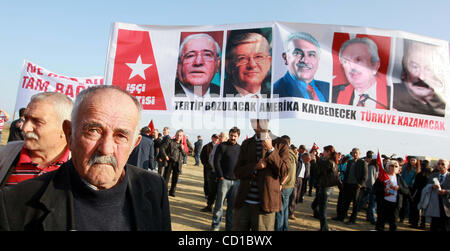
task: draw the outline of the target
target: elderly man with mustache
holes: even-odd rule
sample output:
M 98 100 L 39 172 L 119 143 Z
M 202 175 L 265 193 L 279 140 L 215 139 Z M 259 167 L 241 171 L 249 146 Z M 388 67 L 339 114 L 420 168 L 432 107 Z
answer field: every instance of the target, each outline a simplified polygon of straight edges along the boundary
M 0 230 L 28 231 L 67 231 L 71 230 L 90 231 L 171 230 L 169 205 L 166 186 L 163 179 L 157 174 L 126 164 L 132 150 L 140 143 L 139 125 L 141 106 L 135 97 L 115 86 L 103 85 L 85 89 L 77 96 L 71 116 L 71 121 L 67 120 L 63 121 L 63 130 L 73 157 L 57 170 L 0 191 Z
M 282 57 L 288 69 L 285 75 L 274 84 L 274 95 L 278 95 L 280 97 L 297 97 L 324 102 L 328 102 L 329 98 L 329 83 L 323 81 L 315 80 L 314 77 L 319 65 L 320 57 L 320 46 L 317 40 L 313 36 L 308 33 L 302 32 L 292 33 L 285 42 L 285 50 L 282 54 Z
M 72 100 L 63 94 L 55 92 L 36 93 L 31 99 L 25 111 L 24 115 L 25 121 L 23 125 L 23 131 L 25 136 L 24 141 L 14 141 L 7 144 L 0 152 L 0 187 L 16 185 L 21 182 L 58 169 L 62 164 L 68 160 L 70 152 L 68 148 L 65 135 L 62 126 L 64 120 L 69 120 L 73 105 Z
M 393 108 L 399 111 L 444 117 L 445 113 L 445 86 L 444 79 L 442 75 L 442 69 L 445 65 L 442 54 L 440 52 L 438 47 L 430 44 L 427 44 L 412 40 L 404 40 L 404 53 L 402 63 L 401 83 L 394 83 Z

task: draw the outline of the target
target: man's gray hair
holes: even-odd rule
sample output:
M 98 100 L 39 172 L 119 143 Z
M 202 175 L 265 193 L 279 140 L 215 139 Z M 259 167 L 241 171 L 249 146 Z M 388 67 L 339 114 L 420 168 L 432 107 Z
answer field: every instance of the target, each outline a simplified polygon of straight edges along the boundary
M 354 38 L 346 41 L 341 47 L 339 53 L 339 60 L 341 61 L 343 51 L 344 51 L 346 47 L 352 44 L 357 43 L 361 43 L 367 45 L 369 53 L 370 53 L 371 57 L 371 63 L 372 65 L 380 61 L 379 55 L 378 52 L 378 48 L 376 44 L 373 40 L 363 37 L 365 38 Z
M 219 57 L 221 53 L 221 49 L 219 45 L 215 39 L 208 34 L 204 33 L 199 33 L 201 34 L 195 34 L 187 36 L 183 41 L 180 46 L 179 51 L 179 55 L 178 59 L 181 60 L 182 55 L 181 54 L 186 43 L 193 39 L 205 38 L 209 39 L 214 43 L 216 50 L 216 56 Z
M 70 98 L 63 94 L 58 92 L 41 92 L 43 93 L 38 93 L 32 96 L 30 102 L 30 103 L 34 102 L 39 101 L 51 102 L 61 124 L 65 120 L 70 120 L 71 118 L 71 114 L 74 104 L 72 100 Z
M 304 40 L 313 44 L 317 49 L 318 54 L 320 55 L 320 46 L 318 42 L 311 34 L 304 32 L 297 32 L 295 33 L 291 33 L 285 41 L 284 44 L 284 50 L 286 53 L 290 42 L 294 40 Z
M 126 95 L 127 96 L 132 100 L 138 110 L 137 124 L 136 125 L 134 139 L 136 139 L 139 134 L 140 130 L 140 126 L 139 123 L 141 116 L 142 107 L 139 101 L 127 91 L 123 90 L 119 87 L 111 85 L 97 85 L 85 89 L 78 94 L 75 101 L 71 116 L 72 120 L 72 137 L 76 136 L 74 134 L 76 126 L 76 117 L 77 119 L 79 109 L 84 100 L 95 93 L 95 92 L 109 89 L 111 90 L 115 90 Z

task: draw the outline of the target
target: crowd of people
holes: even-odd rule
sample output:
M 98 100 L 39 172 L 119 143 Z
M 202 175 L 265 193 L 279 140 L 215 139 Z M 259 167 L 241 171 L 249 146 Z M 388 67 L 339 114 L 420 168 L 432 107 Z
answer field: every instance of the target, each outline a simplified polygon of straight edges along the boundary
M 356 224 L 358 212 L 366 210 L 366 224 L 373 224 L 375 230 L 383 231 L 389 222 L 389 230 L 396 230 L 398 222 L 403 222 L 407 218 L 410 228 L 426 229 L 426 215 L 431 218 L 430 230 L 448 229 L 447 224 L 446 207 L 440 208 L 440 214 L 432 216 L 426 214 L 427 205 L 418 206 L 428 199 L 422 197 L 422 190 L 433 180 L 429 178 L 432 173 L 445 172 L 438 167 L 443 166 L 450 168 L 446 160 L 440 159 L 432 168 L 429 161 L 411 155 L 405 158 L 382 155 L 382 168 L 390 178 L 392 188 L 387 186 L 378 178 L 380 166 L 373 151 L 367 151 L 366 156 L 362 157 L 359 149 L 355 148 L 347 155 L 336 151 L 333 146 L 326 146 L 319 155 L 320 149 L 315 145 L 308 151 L 305 145 L 296 146 L 292 144 L 289 136 L 285 135 L 278 137 L 263 129 L 269 126 L 266 120 L 262 126 L 255 120 L 253 125 L 255 129 L 255 135 L 243 143 L 244 149 L 237 143 L 240 133 L 239 128 L 233 127 L 230 131 L 212 135 L 210 142 L 203 146 L 203 139 L 199 135 L 193 150 L 190 146 L 188 151 L 195 157 L 195 166 L 203 165 L 203 189 L 207 205 L 200 211 L 212 213 L 210 230 L 219 231 L 226 204 L 225 223 L 225 230 L 265 230 L 288 231 L 289 219 L 296 220 L 295 213 L 297 203 L 302 203 L 305 195 L 312 196 L 315 189 L 315 196 L 311 206 L 313 216 L 320 221 L 320 231 L 334 230 L 328 226 L 327 214 L 328 200 L 335 187 L 338 188 L 338 203 L 336 207 L 336 216 L 331 220 L 344 222 L 349 225 Z M 163 143 L 169 140 L 169 127 L 164 127 L 164 137 L 154 129 L 152 138 L 155 142 L 155 162 L 154 167 L 147 168 L 163 175 L 168 185 L 169 176 L 162 171 L 169 162 L 176 166 L 169 195 L 174 196 L 179 173 L 184 163 L 183 157 L 176 157 L 184 152 L 182 130 L 178 130 L 174 138 L 178 145 L 172 148 L 177 149 L 170 158 L 161 157 L 167 146 L 163 147 Z M 261 160 L 277 148 L 262 139 L 259 147 L 260 137 L 281 141 L 286 145 L 281 154 L 279 150 L 274 154 L 278 160 L 270 163 L 271 172 L 276 171 L 276 175 L 269 178 L 258 173 L 269 163 Z M 279 193 L 271 193 L 269 182 L 278 181 Z M 276 197 L 280 198 L 274 203 L 260 205 L 266 200 L 272 200 Z M 443 207 L 437 199 L 432 207 Z M 385 190 L 393 190 L 391 195 L 386 195 Z M 249 150 L 256 159 L 249 158 Z M 446 187 L 445 180 L 439 185 Z M 147 126 L 142 129 L 150 132 Z M 352 211 L 348 212 L 352 203 Z M 258 188 L 266 192 L 261 193 Z
M 411 227 L 425 229 L 428 220 L 432 231 L 447 231 L 449 227 L 450 187 L 449 162 L 440 158 L 434 167 L 426 160 L 410 155 L 405 159 L 378 155 L 369 150 L 363 158 L 356 147 L 348 154 L 341 154 L 331 145 L 325 146 L 322 151 L 315 145 L 309 150 L 303 145 L 296 147 L 288 135 L 276 136 L 270 130 L 270 120 L 252 119 L 251 124 L 255 134 L 239 143 L 240 129 L 234 126 L 227 132 L 211 135 L 211 141 L 204 145 L 201 137 L 192 145 L 181 128 L 171 138 L 169 126 L 161 132 L 146 126 L 138 130 L 141 108 L 139 102 L 126 92 L 112 86 L 99 86 L 83 90 L 74 102 L 60 93 L 42 93 L 34 95 L 26 109 L 21 109 L 20 118 L 13 122 L 10 135 L 13 139 L 0 150 L 0 230 L 171 230 L 171 223 L 168 196 L 176 196 L 177 183 L 188 154 L 193 154 L 197 166 L 202 165 L 206 205 L 201 211 L 212 213 L 210 230 L 219 231 L 225 216 L 225 231 L 289 231 L 289 220 L 295 219 L 296 203 L 304 203 L 304 196 L 315 196 L 311 206 L 311 214 L 320 221 L 320 231 L 329 231 L 327 211 L 330 195 L 337 189 L 339 193 L 334 220 L 352 224 L 372 224 L 375 230 L 383 231 L 387 222 L 391 231 L 395 231 L 398 223 L 407 219 Z M 366 209 L 366 223 L 358 223 L 358 211 Z M 353 208 L 349 217 L 350 203 Z

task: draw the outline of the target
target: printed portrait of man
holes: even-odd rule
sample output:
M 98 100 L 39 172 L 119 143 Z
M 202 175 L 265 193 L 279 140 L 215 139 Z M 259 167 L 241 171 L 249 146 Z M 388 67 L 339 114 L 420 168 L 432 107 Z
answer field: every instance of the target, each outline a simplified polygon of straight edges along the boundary
M 175 97 L 220 97 L 220 86 L 212 82 L 216 74 L 220 72 L 221 58 L 220 59 L 221 49 L 217 41 L 211 36 L 205 33 L 199 33 L 186 36 L 180 45 L 177 72 L 177 76 L 175 84 Z
M 225 74 L 224 87 L 224 97 L 243 97 L 266 98 L 270 97 L 271 89 L 271 48 L 270 44 L 271 36 L 271 28 L 263 29 L 239 30 L 234 30 L 229 33 L 227 41 Z
M 372 39 L 365 37 L 355 37 L 344 42 L 340 48 L 339 53 L 339 59 L 347 82 L 342 84 L 334 85 L 332 89 L 332 101 L 333 103 L 357 106 L 380 109 L 389 109 L 390 105 L 390 86 L 382 83 L 376 78 L 380 68 L 380 58 L 377 44 Z
M 275 96 L 284 97 L 297 97 L 324 102 L 329 102 L 329 83 L 327 82 L 316 80 L 314 77 L 319 66 L 320 56 L 320 46 L 318 42 L 311 34 L 303 32 L 291 33 L 284 43 L 284 52 L 282 53 L 282 57 L 287 68 L 286 74 L 275 83 L 273 93 Z
M 437 46 L 416 41 L 404 39 L 401 79 L 403 82 L 394 84 L 393 103 L 393 108 L 398 111 L 416 113 L 443 117 L 445 114 L 445 102 L 443 97 L 444 81 L 439 70 L 444 64 Z

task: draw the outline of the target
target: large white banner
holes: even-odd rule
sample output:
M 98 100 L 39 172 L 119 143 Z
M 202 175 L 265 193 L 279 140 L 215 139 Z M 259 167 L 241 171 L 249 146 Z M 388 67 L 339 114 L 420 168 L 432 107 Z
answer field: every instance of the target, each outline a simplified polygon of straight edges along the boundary
M 449 95 L 449 42 L 406 32 L 363 27 L 275 22 L 206 26 L 158 26 L 114 23 L 111 30 L 106 66 L 105 82 L 127 90 L 138 98 L 146 110 L 158 113 L 181 114 L 192 116 L 202 116 L 209 114 L 226 117 L 265 118 L 295 118 L 340 123 L 375 128 L 442 135 L 446 133 L 449 118 L 446 106 Z
M 59 92 L 64 94 L 73 100 L 74 100 L 78 93 L 91 85 L 104 85 L 104 80 L 103 76 L 83 77 L 70 77 L 52 72 L 42 67 L 27 60 L 24 60 L 22 73 L 21 73 L 15 108 L 14 112 L 18 112 L 20 108 L 27 107 L 32 95 L 42 92 Z

